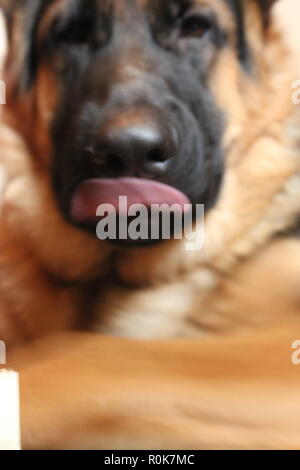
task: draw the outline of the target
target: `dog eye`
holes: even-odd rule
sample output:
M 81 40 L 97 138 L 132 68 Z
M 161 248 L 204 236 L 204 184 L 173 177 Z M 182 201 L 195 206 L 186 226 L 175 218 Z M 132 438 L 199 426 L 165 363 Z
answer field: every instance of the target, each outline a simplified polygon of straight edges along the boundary
M 80 26 L 75 24 L 66 29 L 66 30 L 61 32 L 58 36 L 58 39 L 63 42 L 68 43 L 79 44 L 87 42 L 89 39 L 89 33 L 84 26 L 84 29 Z
M 189 15 L 182 20 L 181 29 L 181 37 L 188 37 L 201 38 L 211 29 L 212 25 L 210 18 L 206 16 L 198 14 Z
M 80 18 L 72 19 L 68 24 L 62 25 L 58 23 L 54 29 L 55 36 L 58 41 L 63 43 L 72 44 L 81 44 L 88 43 L 92 39 L 94 27 L 93 20 L 90 15 L 84 15 Z
M 91 31 L 89 27 L 85 24 L 74 22 L 74 23 L 70 25 L 66 28 L 58 33 L 57 38 L 60 42 L 62 42 L 72 44 L 81 44 L 85 43 L 89 41 L 91 37 Z

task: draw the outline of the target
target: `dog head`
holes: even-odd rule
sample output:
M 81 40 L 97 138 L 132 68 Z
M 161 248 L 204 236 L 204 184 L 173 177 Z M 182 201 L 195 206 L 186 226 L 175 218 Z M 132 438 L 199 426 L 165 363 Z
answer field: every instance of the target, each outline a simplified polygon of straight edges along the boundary
M 207 210 L 216 203 L 222 182 L 227 153 L 237 137 L 245 108 L 243 84 L 260 81 L 257 54 L 268 28 L 271 0 L 39 0 L 6 2 L 2 0 L 8 23 L 10 47 L 6 68 L 8 115 L 25 138 L 40 171 L 49 172 L 58 207 L 68 222 L 87 230 L 95 230 L 97 206 L 102 203 L 110 203 L 115 207 L 118 195 L 127 196 L 131 204 L 176 203 L 180 206 L 202 203 Z

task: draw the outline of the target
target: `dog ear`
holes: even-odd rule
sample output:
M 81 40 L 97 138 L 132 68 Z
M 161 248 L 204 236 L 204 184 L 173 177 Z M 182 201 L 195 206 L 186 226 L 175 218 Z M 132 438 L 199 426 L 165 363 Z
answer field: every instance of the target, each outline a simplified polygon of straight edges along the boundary
M 266 11 L 270 9 L 278 0 L 256 0 L 260 6 L 261 9 Z
M 279 0 L 225 0 L 229 5 L 235 12 L 239 17 L 243 17 L 244 13 L 247 9 L 250 4 L 255 4 L 257 7 L 261 15 L 262 21 L 265 27 L 269 26 L 270 15 L 272 8 Z
M 7 34 L 10 38 L 11 35 L 13 18 L 14 14 L 20 6 L 21 5 L 21 1 L 13 0 L 0 0 L 0 9 L 5 21 Z
M 4 73 L 10 86 L 11 90 L 14 94 L 23 92 L 30 87 L 34 79 L 36 68 L 36 58 L 34 41 L 37 23 L 42 0 L 0 0 L 0 7 L 3 13 L 6 24 L 8 43 L 8 48 L 6 61 L 4 69 Z
M 261 12 L 262 17 L 264 26 L 267 28 L 269 24 L 270 18 L 270 14 L 273 6 L 277 3 L 278 3 L 278 0 L 254 0 L 257 4 Z

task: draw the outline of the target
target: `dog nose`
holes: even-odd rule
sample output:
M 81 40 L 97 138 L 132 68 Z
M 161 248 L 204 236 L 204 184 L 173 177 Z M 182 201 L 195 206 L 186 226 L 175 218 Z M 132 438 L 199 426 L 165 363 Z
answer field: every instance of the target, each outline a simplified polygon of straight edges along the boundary
M 101 167 L 101 171 L 107 176 L 117 177 L 127 175 L 133 176 L 148 177 L 162 176 L 168 169 L 175 152 L 175 139 L 171 137 L 171 132 L 161 129 L 157 126 L 150 124 L 136 124 L 130 126 L 110 127 L 104 134 L 98 142 L 98 163 Z

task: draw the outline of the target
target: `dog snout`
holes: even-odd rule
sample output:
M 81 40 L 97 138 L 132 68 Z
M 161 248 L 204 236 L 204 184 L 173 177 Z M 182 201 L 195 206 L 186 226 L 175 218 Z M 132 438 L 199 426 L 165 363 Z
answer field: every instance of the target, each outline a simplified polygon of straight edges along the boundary
M 94 160 L 105 176 L 118 177 L 126 175 L 133 176 L 153 178 L 158 177 L 163 177 L 168 171 L 172 161 L 176 157 L 177 149 L 175 131 L 169 127 L 158 122 L 143 120 L 126 124 L 114 123 L 104 127 L 106 128 L 100 133 Z

